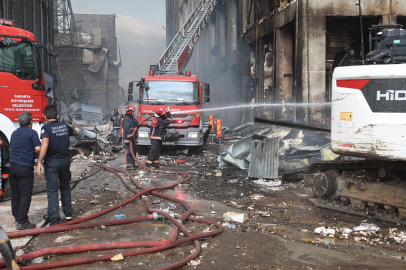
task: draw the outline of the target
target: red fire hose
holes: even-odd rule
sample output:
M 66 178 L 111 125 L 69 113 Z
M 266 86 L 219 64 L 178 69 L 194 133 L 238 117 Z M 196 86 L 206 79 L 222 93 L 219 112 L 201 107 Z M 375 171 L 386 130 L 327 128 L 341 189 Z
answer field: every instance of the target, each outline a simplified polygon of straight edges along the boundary
M 47 255 L 78 253 L 92 251 L 117 249 L 140 248 L 145 248 L 140 250 L 125 252 L 121 253 L 124 257 L 145 254 L 169 249 L 188 242 L 192 241 L 195 246 L 195 251 L 188 257 L 178 262 L 159 269 L 176 269 L 186 264 L 191 260 L 195 259 L 200 254 L 200 245 L 197 239 L 213 236 L 222 232 L 222 226 L 216 222 L 204 219 L 192 217 L 193 210 L 186 202 L 174 197 L 162 194 L 156 191 L 168 189 L 190 180 L 191 176 L 189 173 L 158 170 L 153 170 L 145 166 L 139 162 L 134 153 L 131 141 L 131 152 L 136 162 L 144 169 L 159 173 L 181 175 L 187 176 L 186 178 L 164 187 L 146 188 L 136 181 L 134 177 L 126 171 L 102 165 L 103 168 L 117 175 L 126 187 L 137 195 L 121 203 L 86 217 L 54 226 L 21 231 L 16 231 L 8 233 L 10 239 L 43 234 L 60 232 L 78 229 L 92 228 L 102 226 L 112 226 L 138 222 L 142 221 L 162 219 L 165 218 L 171 221 L 175 225 L 169 240 L 153 241 L 117 242 L 65 247 L 56 247 L 46 248 L 25 254 L 16 258 L 16 262 L 27 261 L 39 257 Z M 146 205 L 148 211 L 153 214 L 124 219 L 84 224 L 77 224 L 98 217 L 130 203 L 141 196 Z M 33 265 L 21 267 L 22 270 L 41 269 L 49 269 L 103 261 L 108 261 L 117 254 L 106 255 L 51 263 Z M 181 215 L 176 215 L 176 218 L 164 211 L 156 209 L 152 209 L 149 204 L 148 199 L 144 194 L 149 194 L 181 204 L 187 210 Z M 181 224 L 185 221 L 191 221 L 211 224 L 217 227 L 217 230 L 193 235 Z M 138 192 L 126 182 L 122 174 L 130 178 L 134 185 L 143 191 Z M 187 237 L 176 240 L 179 228 Z M 0 261 L 0 267 L 5 267 L 5 261 Z M 143 122 L 153 117 L 149 116 Z M 136 132 L 137 128 L 133 131 L 133 136 Z

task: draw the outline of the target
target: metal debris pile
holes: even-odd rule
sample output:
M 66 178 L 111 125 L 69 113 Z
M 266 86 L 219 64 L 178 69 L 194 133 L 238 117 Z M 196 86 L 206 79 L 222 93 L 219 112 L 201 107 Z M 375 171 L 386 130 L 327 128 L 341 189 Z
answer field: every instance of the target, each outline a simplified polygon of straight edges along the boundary
M 104 121 L 103 120 L 107 116 L 102 113 L 102 107 L 89 104 L 82 104 L 78 102 L 75 102 L 69 105 L 69 106 L 61 101 L 58 102 L 59 118 L 60 120 L 68 124 L 79 125 L 90 125 L 88 124 L 97 125 L 102 125 Z
M 109 145 L 110 133 L 104 130 L 103 126 L 85 125 L 76 125 L 72 126 L 77 130 L 79 136 L 70 136 L 70 151 L 73 156 L 79 155 L 88 157 L 88 156 L 92 157 L 99 154 L 104 155 L 108 154 L 106 149 Z M 111 150 L 114 152 L 119 152 L 122 148 L 119 146 L 113 146 Z
M 237 167 L 244 170 L 248 170 L 252 167 L 252 171 L 258 172 L 256 174 L 250 173 L 248 174 L 254 178 L 261 178 L 274 179 L 278 177 L 286 181 L 291 180 L 302 180 L 305 172 L 310 163 L 322 160 L 333 160 L 341 158 L 330 151 L 329 135 L 310 132 L 278 127 L 276 128 L 256 124 L 249 122 L 233 129 L 224 130 L 224 139 L 231 144 L 228 150 L 219 156 L 219 167 Z M 279 139 L 279 149 L 276 150 L 279 155 L 258 155 L 258 153 L 252 156 L 253 148 L 252 142 L 258 141 L 259 148 L 264 148 L 262 144 L 265 139 Z M 266 164 L 271 164 L 276 161 L 277 171 L 272 176 L 269 168 L 265 168 L 263 172 L 257 169 L 265 166 L 255 166 L 255 164 L 260 164 L 264 159 Z M 261 177 L 262 173 L 265 176 Z

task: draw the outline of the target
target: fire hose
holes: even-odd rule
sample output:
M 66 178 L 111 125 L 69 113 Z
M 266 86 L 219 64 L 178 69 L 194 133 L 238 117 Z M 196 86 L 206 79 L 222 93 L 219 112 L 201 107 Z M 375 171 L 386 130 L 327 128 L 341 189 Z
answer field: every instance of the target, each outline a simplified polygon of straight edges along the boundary
M 222 232 L 222 226 L 215 222 L 207 219 L 192 217 L 193 210 L 186 202 L 174 197 L 163 194 L 157 191 L 171 188 L 190 180 L 191 176 L 189 173 L 158 170 L 152 169 L 144 165 L 137 159 L 133 149 L 133 143 L 131 140 L 131 153 L 135 161 L 144 169 L 158 173 L 178 175 L 183 175 L 187 178 L 163 187 L 159 187 L 147 188 L 138 183 L 134 177 L 126 171 L 102 165 L 101 167 L 117 176 L 129 190 L 136 194 L 132 197 L 116 205 L 86 217 L 53 226 L 20 231 L 9 232 L 8 234 L 10 239 L 37 235 L 68 231 L 78 229 L 93 228 L 102 226 L 113 226 L 144 221 L 159 220 L 169 220 L 175 225 L 168 240 L 154 241 L 141 241 L 115 242 L 94 244 L 78 246 L 58 247 L 45 248 L 25 254 L 16 258 L 16 262 L 24 262 L 42 256 L 49 255 L 79 253 L 83 252 L 104 250 L 138 248 L 145 248 L 139 250 L 122 252 L 123 257 L 145 254 L 166 250 L 183 244 L 189 242 L 193 242 L 195 250 L 190 256 L 176 263 L 160 268 L 161 269 L 176 269 L 185 265 L 199 255 L 201 248 L 198 239 L 214 236 Z M 79 223 L 96 218 L 123 206 L 135 201 L 140 196 L 145 204 L 147 209 L 151 214 L 130 218 L 84 224 L 77 224 Z M 20 268 L 24 270 L 43 269 L 49 269 L 103 261 L 110 261 L 116 254 L 96 256 L 79 259 L 26 266 Z M 151 208 L 146 193 L 181 204 L 186 210 L 182 215 L 175 215 L 170 211 Z M 192 235 L 183 224 L 186 220 L 214 225 L 218 229 L 211 231 Z M 133 184 L 142 191 L 138 192 L 126 183 L 126 179 L 122 174 L 130 178 Z M 183 232 L 186 237 L 176 240 L 179 229 Z M 5 266 L 5 262 L 0 260 L 0 268 Z M 138 128 L 135 128 L 132 134 L 134 136 Z M 141 124 L 153 116 L 149 116 Z

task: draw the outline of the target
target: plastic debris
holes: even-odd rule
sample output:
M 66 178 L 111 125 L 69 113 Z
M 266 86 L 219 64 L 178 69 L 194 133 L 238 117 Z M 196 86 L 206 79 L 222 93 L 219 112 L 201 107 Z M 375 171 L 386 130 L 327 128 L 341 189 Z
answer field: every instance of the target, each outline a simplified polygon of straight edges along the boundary
M 38 257 L 31 260 L 31 262 L 35 264 L 38 264 L 43 262 L 44 258 L 45 257 Z
M 186 160 L 176 160 L 176 163 L 179 164 L 185 164 L 186 162 Z
M 114 261 L 124 260 L 124 258 L 122 254 L 120 254 L 122 253 L 118 254 L 112 257 L 111 260 Z
M 260 194 L 253 194 L 255 195 L 251 195 L 251 199 L 255 200 L 259 200 L 263 198 L 264 198 L 266 197 Z M 231 183 L 231 180 L 230 181 Z
M 228 227 L 230 229 L 236 229 L 236 225 L 232 224 L 229 224 Z
M 344 228 L 343 231 L 345 234 L 349 234 L 353 233 L 353 230 L 348 228 Z
M 224 214 L 223 215 L 223 220 L 226 221 L 233 221 L 237 222 L 242 223 L 247 220 L 248 220 L 248 216 L 245 214 L 238 213 L 232 212 L 228 212 Z
M 315 229 L 314 232 L 316 234 L 320 234 L 325 228 L 326 227 L 319 227 Z
M 188 265 L 193 267 L 197 266 L 202 262 L 199 260 L 191 260 L 188 264 Z
M 376 224 L 368 223 L 361 223 L 360 226 L 357 226 L 353 228 L 354 233 L 355 232 L 358 232 L 363 231 L 369 233 L 374 233 L 380 230 L 380 229 Z
M 270 213 L 265 211 L 258 211 L 258 215 L 259 214 L 264 217 L 269 217 L 270 215 Z
M 126 215 L 122 214 L 118 214 L 120 215 L 115 215 L 115 218 L 118 219 L 122 219 L 126 218 Z
M 323 236 L 327 236 L 331 237 L 332 234 L 334 238 L 336 231 L 335 229 L 330 229 L 323 227 L 319 227 L 314 230 L 315 235 L 316 234 L 319 234 Z

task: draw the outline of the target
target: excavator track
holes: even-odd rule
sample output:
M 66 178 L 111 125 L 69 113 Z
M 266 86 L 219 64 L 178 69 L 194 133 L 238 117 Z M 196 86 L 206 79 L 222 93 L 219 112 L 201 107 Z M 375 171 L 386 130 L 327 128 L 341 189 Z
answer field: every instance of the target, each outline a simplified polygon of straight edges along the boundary
M 344 160 L 342 161 L 321 161 L 311 164 L 308 168 L 306 173 L 311 173 L 317 170 L 326 170 L 330 169 L 345 170 L 352 170 L 373 169 L 378 169 L 384 167 L 396 170 L 401 170 L 406 171 L 406 162 L 402 161 L 394 161 L 372 160 Z
M 313 203 L 316 206 L 320 208 L 336 211 L 356 216 L 364 217 L 370 219 L 378 220 L 395 224 L 400 225 L 406 226 L 406 221 L 399 218 L 396 214 L 390 213 L 384 210 L 380 209 L 380 212 L 376 212 L 376 210 L 368 209 L 365 211 L 361 211 L 352 209 L 350 205 L 346 205 L 341 202 L 334 201 L 330 201 L 326 199 L 320 198 L 309 198 L 309 201 Z
M 317 162 L 308 167 L 305 177 L 305 189 L 310 201 L 316 206 L 322 208 L 363 217 L 402 225 L 406 226 L 406 182 L 403 176 L 406 171 L 406 162 L 396 161 L 368 160 L 358 160 L 354 161 L 337 161 Z

